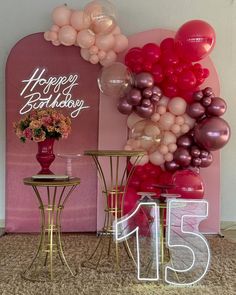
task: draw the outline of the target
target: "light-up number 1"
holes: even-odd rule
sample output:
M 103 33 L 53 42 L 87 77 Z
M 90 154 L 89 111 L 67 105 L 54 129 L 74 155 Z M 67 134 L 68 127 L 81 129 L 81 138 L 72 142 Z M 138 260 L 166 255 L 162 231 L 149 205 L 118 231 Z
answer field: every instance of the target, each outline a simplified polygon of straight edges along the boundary
M 161 254 L 159 250 L 164 246 L 169 250 L 168 261 L 165 265 L 164 270 L 164 279 L 167 283 L 175 285 L 191 285 L 201 280 L 206 273 L 209 266 L 210 258 L 210 250 L 207 241 L 199 232 L 198 227 L 201 221 L 207 218 L 208 214 L 208 202 L 204 200 L 196 200 L 172 199 L 167 201 L 167 209 L 165 241 L 160 237 L 160 225 L 164 226 L 164 221 L 160 219 L 159 215 L 160 207 L 154 202 L 140 202 L 137 206 L 134 211 L 118 220 L 114 225 L 115 237 L 116 241 L 124 241 L 135 233 L 136 237 L 137 265 L 137 275 L 139 280 L 148 281 L 155 281 L 159 280 L 159 260 Z M 139 221 L 138 215 L 141 209 L 145 212 L 148 221 L 145 225 L 145 227 L 148 223 L 149 229 L 143 238 L 142 234 L 144 223 Z M 149 271 L 147 271 L 147 264 L 143 263 L 144 259 L 148 259 Z M 152 249 L 148 253 L 147 249 Z

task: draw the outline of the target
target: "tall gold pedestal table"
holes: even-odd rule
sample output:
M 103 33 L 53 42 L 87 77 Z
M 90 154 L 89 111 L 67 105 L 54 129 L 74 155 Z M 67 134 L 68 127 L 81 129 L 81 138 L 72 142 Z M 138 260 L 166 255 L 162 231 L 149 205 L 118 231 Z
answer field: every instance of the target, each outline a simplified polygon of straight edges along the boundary
M 64 266 L 70 276 L 75 276 L 77 272 L 72 270 L 67 261 L 63 249 L 61 239 L 61 214 L 64 208 L 66 202 L 73 191 L 80 183 L 80 178 L 73 178 L 66 180 L 37 180 L 30 178 L 24 178 L 24 184 L 32 187 L 35 193 L 39 203 L 39 207 L 41 214 L 41 229 L 40 240 L 36 255 L 26 270 L 22 273 L 22 277 L 34 281 L 43 281 L 56 279 L 56 269 L 62 266 L 64 275 Z M 58 261 L 55 260 L 55 254 L 58 254 Z M 59 265 L 57 262 L 60 260 Z
M 81 266 L 102 270 L 102 266 L 112 266 L 116 270 L 122 269 L 121 265 L 123 253 L 132 259 L 132 266 L 135 261 L 127 241 L 119 243 L 114 239 L 113 222 L 123 216 L 123 212 L 124 198 L 128 181 L 134 171 L 136 165 L 146 153 L 142 151 L 107 150 L 106 150 L 98 150 L 94 151 L 85 151 L 85 155 L 92 157 L 96 165 L 98 173 L 100 177 L 102 187 L 102 191 L 106 199 L 105 202 L 105 218 L 102 230 L 99 234 L 99 239 L 92 253 L 86 261 Z M 131 156 L 134 164 L 130 170 L 128 169 L 127 164 Z M 109 167 L 109 173 L 105 173 L 105 167 Z M 125 251 L 121 252 L 121 247 Z

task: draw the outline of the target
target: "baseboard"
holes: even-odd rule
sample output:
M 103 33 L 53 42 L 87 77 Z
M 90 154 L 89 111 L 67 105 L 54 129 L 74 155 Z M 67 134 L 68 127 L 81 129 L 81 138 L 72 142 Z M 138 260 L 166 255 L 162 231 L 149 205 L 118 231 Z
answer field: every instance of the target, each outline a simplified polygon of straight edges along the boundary
M 4 219 L 0 219 L 0 228 L 5 228 L 5 220 Z
M 221 221 L 221 230 L 229 230 L 233 229 L 231 230 L 236 230 L 236 221 Z

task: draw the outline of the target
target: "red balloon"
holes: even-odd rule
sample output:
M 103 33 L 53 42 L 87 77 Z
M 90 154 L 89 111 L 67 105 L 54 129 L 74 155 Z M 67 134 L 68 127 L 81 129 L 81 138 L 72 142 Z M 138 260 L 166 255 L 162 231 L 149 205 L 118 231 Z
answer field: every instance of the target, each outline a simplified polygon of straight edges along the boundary
M 178 96 L 178 89 L 175 84 L 171 83 L 167 81 L 165 81 L 162 85 L 163 92 L 165 96 L 170 97 L 170 98 Z
M 139 190 L 140 184 L 140 180 L 138 176 L 134 175 L 131 175 L 133 176 L 129 179 L 128 186 L 129 188 L 133 188 L 137 191 Z
M 143 64 L 143 60 L 142 49 L 140 48 L 134 48 L 129 50 L 125 57 L 125 64 L 133 70 L 133 68 L 137 65 L 141 65 Z
M 160 44 L 160 48 L 162 52 L 167 51 L 174 51 L 174 39 L 172 38 L 165 38 Z
M 141 196 L 138 196 L 136 191 L 134 188 L 128 187 L 126 193 L 124 197 L 123 211 L 124 215 L 129 213 L 129 212 L 135 208 L 136 204 L 140 197 Z M 108 204 L 110 207 L 115 204 L 115 196 L 110 194 L 108 197 Z M 122 194 L 121 192 L 118 196 L 118 207 L 121 206 L 122 200 Z M 117 216 L 120 217 L 120 214 Z
M 206 22 L 201 20 L 193 20 L 187 22 L 180 27 L 175 36 L 175 46 L 180 57 L 188 61 L 198 61 L 208 56 L 214 47 L 216 38 L 214 29 Z
M 141 181 L 140 188 L 139 187 L 140 191 L 145 192 L 155 192 L 155 193 L 159 190 L 155 188 L 154 185 L 155 184 L 157 183 L 157 179 L 155 178 L 148 178 L 148 179 L 142 182 Z
M 172 184 L 172 175 L 174 174 L 168 171 L 163 171 L 158 178 L 158 184 L 162 184 L 163 185 L 168 184 Z
M 155 63 L 159 60 L 161 52 L 159 46 L 153 43 L 149 43 L 145 45 L 144 45 L 142 49 L 144 59 L 149 62 L 153 64 L 154 63 Z
M 165 65 L 175 65 L 179 63 L 179 59 L 177 55 L 174 51 L 166 51 L 162 54 L 161 58 L 161 62 Z
M 178 77 L 178 84 L 177 84 L 179 88 L 184 90 L 193 89 L 196 85 L 197 80 L 193 72 L 189 70 L 184 70 Z
M 182 198 L 191 199 L 202 199 L 204 195 L 204 184 L 199 174 L 191 170 L 185 169 L 187 170 L 180 170 L 175 172 L 172 177 L 172 182 L 175 187 L 174 188 L 169 190 L 169 193 L 178 194 L 180 194 Z
M 155 83 L 159 83 L 163 80 L 164 76 L 163 77 L 163 72 L 162 68 L 160 64 L 157 63 L 153 65 L 152 68 L 151 72 L 153 76 Z

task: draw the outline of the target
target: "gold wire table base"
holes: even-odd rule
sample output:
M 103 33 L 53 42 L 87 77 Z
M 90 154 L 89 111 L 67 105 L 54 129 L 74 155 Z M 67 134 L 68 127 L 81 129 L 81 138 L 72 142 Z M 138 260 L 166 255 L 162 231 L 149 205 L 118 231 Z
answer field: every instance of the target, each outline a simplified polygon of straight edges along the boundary
M 99 235 L 97 243 L 93 251 L 86 261 L 83 262 L 82 266 L 94 269 L 101 269 L 103 265 L 109 264 L 116 271 L 125 269 L 122 264 L 124 260 L 123 255 L 128 256 L 132 262 L 132 268 L 136 263 L 129 245 L 128 240 L 120 243 L 114 240 L 113 222 L 117 222 L 118 218 L 123 217 L 124 198 L 128 182 L 134 171 L 136 165 L 146 153 L 142 151 L 107 150 L 98 150 L 96 151 L 85 151 L 85 155 L 93 157 L 101 182 L 102 190 L 106 200 L 105 213 L 105 218 L 103 228 Z M 100 161 L 101 157 L 106 160 L 109 168 L 109 176 L 105 175 L 102 165 Z M 127 162 L 132 156 L 134 164 L 130 170 L 127 169 Z M 121 166 L 121 159 L 125 159 L 126 163 L 123 168 Z
M 76 187 L 80 183 L 80 179 L 76 178 L 64 181 L 36 181 L 29 178 L 24 178 L 24 185 L 31 185 L 37 197 L 41 214 L 41 228 L 39 245 L 34 258 L 28 267 L 21 275 L 25 279 L 32 281 L 38 281 L 55 280 L 57 276 L 55 273 L 67 270 L 70 276 L 75 276 L 77 272 L 72 270 L 67 261 L 64 252 L 61 239 L 61 215 L 67 200 Z M 47 196 L 46 200 L 40 195 L 40 187 L 46 188 Z M 54 259 L 57 253 L 57 260 Z

